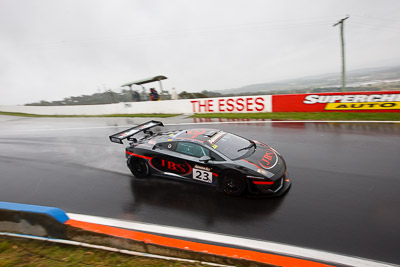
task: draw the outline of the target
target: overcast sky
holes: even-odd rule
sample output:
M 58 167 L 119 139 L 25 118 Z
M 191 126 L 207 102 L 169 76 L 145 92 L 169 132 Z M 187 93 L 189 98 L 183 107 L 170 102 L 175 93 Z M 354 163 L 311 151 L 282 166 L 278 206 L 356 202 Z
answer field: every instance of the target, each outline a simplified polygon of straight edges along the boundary
M 229 0 L 225 1 L 211 0 L 125 0 L 0 0 L 0 105 L 15 105 L 45 100 L 49 101 L 60 100 L 66 97 L 94 93 L 108 89 L 118 90 L 123 83 L 163 74 L 169 78 L 163 82 L 164 88 L 168 90 L 175 86 L 179 93 L 184 90 L 189 91 L 216 90 L 241 87 L 246 85 L 341 71 L 339 27 L 333 27 L 334 23 L 350 14 L 350 18 L 345 23 L 345 33 L 347 64 L 348 70 L 371 67 L 400 65 L 400 0 L 260 0 Z

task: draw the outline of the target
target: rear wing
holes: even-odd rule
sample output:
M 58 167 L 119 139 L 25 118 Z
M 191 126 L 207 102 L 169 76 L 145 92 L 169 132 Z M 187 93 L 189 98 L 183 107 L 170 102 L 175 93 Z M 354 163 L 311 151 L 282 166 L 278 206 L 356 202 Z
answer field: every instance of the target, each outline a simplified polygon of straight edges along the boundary
M 151 128 L 158 126 L 164 126 L 162 122 L 153 120 L 136 126 L 117 133 L 110 136 L 109 137 L 111 142 L 120 143 L 118 144 L 123 144 L 122 140 L 126 139 L 140 132 L 145 132 Z

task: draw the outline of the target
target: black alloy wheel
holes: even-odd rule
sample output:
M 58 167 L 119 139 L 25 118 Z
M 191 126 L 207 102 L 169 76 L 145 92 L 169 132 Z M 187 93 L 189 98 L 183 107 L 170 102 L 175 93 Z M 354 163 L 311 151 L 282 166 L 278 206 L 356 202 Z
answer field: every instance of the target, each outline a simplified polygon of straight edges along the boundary
M 222 187 L 223 191 L 227 194 L 233 196 L 240 196 L 246 189 L 246 181 L 242 178 L 240 174 L 234 171 L 229 171 L 223 176 Z
M 127 162 L 128 164 L 128 166 L 132 173 L 135 177 L 140 179 L 148 177 L 150 174 L 150 169 L 146 161 L 142 159 L 133 157 L 130 157 Z

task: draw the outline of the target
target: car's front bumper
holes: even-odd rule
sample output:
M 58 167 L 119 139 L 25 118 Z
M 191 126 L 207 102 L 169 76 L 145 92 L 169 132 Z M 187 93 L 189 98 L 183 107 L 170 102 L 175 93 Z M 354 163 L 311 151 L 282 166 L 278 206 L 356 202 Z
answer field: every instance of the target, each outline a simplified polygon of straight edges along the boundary
M 257 195 L 274 196 L 279 196 L 285 193 L 290 187 L 292 182 L 291 181 L 291 177 L 286 171 L 285 174 L 280 178 L 275 181 L 272 185 L 270 184 L 252 184 L 252 190 L 250 190 L 250 193 Z

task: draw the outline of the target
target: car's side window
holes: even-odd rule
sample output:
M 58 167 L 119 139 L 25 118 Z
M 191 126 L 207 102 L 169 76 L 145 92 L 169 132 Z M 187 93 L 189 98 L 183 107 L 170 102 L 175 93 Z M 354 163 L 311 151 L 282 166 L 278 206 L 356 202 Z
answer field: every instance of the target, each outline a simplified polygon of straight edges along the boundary
M 210 156 L 212 160 L 217 161 L 224 161 L 224 159 L 215 153 L 213 152 L 212 151 Z
M 175 150 L 176 144 L 176 142 L 163 142 L 165 143 L 160 143 L 160 146 L 165 149 L 171 150 Z
M 176 152 L 177 152 L 194 157 L 201 158 L 199 157 L 206 156 L 210 156 L 210 151 L 200 145 L 194 143 L 182 142 L 178 142 L 176 148 Z

